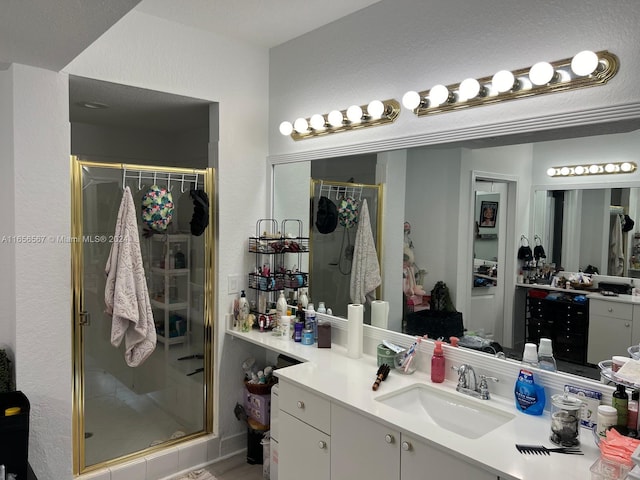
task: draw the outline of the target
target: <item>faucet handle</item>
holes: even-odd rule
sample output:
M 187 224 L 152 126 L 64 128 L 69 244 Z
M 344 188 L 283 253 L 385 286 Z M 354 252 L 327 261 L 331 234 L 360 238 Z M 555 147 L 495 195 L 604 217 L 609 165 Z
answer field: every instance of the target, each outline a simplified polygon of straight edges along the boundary
M 499 383 L 499 379 L 495 377 L 491 376 L 484 375 L 480 375 L 480 382 L 478 390 L 479 390 L 480 398 L 486 400 L 490 399 L 490 394 L 487 380 L 490 379 L 495 383 Z

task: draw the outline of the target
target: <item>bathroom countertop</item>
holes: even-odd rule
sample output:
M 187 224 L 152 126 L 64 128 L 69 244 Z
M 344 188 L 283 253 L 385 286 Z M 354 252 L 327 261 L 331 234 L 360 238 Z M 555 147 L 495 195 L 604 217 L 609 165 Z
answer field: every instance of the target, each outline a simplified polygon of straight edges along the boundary
M 556 454 L 548 456 L 522 455 L 515 448 L 515 443 L 554 446 L 549 440 L 550 426 L 550 417 L 548 412 L 541 416 L 529 416 L 516 410 L 513 398 L 505 398 L 494 395 L 490 400 L 480 400 L 466 396 L 470 400 L 491 406 L 515 415 L 514 419 L 477 439 L 470 439 L 442 428 L 426 417 L 419 417 L 408 412 L 404 413 L 377 401 L 378 397 L 417 383 L 424 383 L 457 395 L 463 395 L 455 391 L 455 383 L 447 380 L 442 384 L 432 384 L 428 374 L 418 371 L 412 375 L 405 375 L 392 371 L 376 392 L 371 389 L 377 368 L 376 357 L 365 355 L 359 359 L 348 358 L 344 347 L 333 345 L 331 349 L 319 349 L 315 346 L 307 346 L 253 330 L 247 333 L 226 331 L 231 335 L 301 360 L 305 363 L 277 370 L 276 375 L 282 379 L 310 389 L 334 402 L 400 430 L 419 437 L 439 448 L 470 463 L 496 474 L 503 480 L 555 480 L 583 480 L 590 477 L 590 468 L 600 455 L 590 430 L 582 428 L 580 433 L 583 456 Z

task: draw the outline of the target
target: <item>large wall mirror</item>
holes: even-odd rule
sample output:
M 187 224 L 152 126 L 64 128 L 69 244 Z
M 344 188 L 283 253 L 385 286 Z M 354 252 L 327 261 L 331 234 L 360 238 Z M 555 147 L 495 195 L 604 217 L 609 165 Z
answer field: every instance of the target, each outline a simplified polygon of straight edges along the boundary
M 349 168 L 364 168 L 376 183 L 384 184 L 382 227 L 382 298 L 391 303 L 389 330 L 402 331 L 404 310 L 402 296 L 402 252 L 405 234 L 402 224 L 409 222 L 415 262 L 424 290 L 429 293 L 437 281 L 443 280 L 449 287 L 457 309 L 464 312 L 464 327 L 472 331 L 481 330 L 506 347 L 519 346 L 522 341 L 522 319 L 514 317 L 513 306 L 517 271 L 516 256 L 520 235 L 541 237 L 550 262 L 557 249 L 560 264 L 567 270 L 604 265 L 595 255 L 603 256 L 608 240 L 609 205 L 620 205 L 630 217 L 637 222 L 639 182 L 636 175 L 586 179 L 550 179 L 545 174 L 547 166 L 587 161 L 628 158 L 640 151 L 639 121 L 542 132 L 520 136 L 475 140 L 453 145 L 416 147 L 408 150 L 371 154 L 361 157 L 321 158 L 273 165 L 274 188 L 273 193 L 275 218 L 306 218 L 305 229 L 314 228 L 308 221 L 314 217 L 307 202 L 282 201 L 289 193 L 276 185 L 309 185 L 310 179 L 335 178 L 347 179 L 353 176 Z M 504 311 L 483 313 L 477 306 L 488 297 L 484 294 L 502 279 L 489 273 L 487 286 L 475 289 L 475 278 L 481 265 L 483 273 L 498 261 L 500 248 L 504 248 L 507 266 L 504 270 Z M 572 230 L 558 226 L 557 205 L 560 190 L 569 198 L 577 194 L 581 196 L 581 231 L 574 222 Z M 600 245 L 585 245 L 584 229 L 593 229 L 596 218 L 605 226 Z M 569 224 L 576 218 L 578 201 L 573 201 L 571 209 L 566 207 L 562 222 Z M 314 286 L 310 284 L 310 294 L 313 300 L 332 305 L 334 298 L 314 298 Z M 505 216 L 509 209 L 513 209 L 511 230 L 502 232 L 510 220 Z M 485 212 L 496 216 L 481 227 Z M 628 266 L 621 275 L 634 276 Z M 474 170 L 483 172 L 475 182 Z

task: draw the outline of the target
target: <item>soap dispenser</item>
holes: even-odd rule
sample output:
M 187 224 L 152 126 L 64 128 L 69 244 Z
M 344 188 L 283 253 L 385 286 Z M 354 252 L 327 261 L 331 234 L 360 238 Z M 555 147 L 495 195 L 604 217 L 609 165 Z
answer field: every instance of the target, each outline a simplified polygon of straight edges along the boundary
M 445 362 L 443 350 L 442 345 L 442 341 L 435 341 L 435 346 L 433 354 L 431 361 L 431 381 L 434 383 L 441 383 L 444 381 L 445 373 Z

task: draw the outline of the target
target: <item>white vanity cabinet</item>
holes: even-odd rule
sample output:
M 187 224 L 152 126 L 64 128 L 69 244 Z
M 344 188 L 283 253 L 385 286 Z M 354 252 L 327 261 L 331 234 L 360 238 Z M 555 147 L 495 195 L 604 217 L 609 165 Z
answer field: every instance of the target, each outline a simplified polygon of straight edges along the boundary
M 408 434 L 401 434 L 401 461 L 400 478 L 404 480 L 426 478 L 440 478 L 486 480 L 499 480 L 497 476 L 437 449 L 429 445 L 424 441 Z
M 589 298 L 589 325 L 587 361 L 592 364 L 597 364 L 601 361 L 609 359 L 614 355 L 627 355 L 627 348 L 633 344 L 637 344 L 640 337 L 640 307 L 627 303 Z M 634 329 L 634 317 L 639 320 Z
M 331 458 L 331 480 L 377 479 L 394 480 L 400 479 L 400 443 L 401 435 L 399 431 L 372 420 L 336 404 L 332 402 L 331 411 L 331 425 L 332 435 Z
M 330 429 L 330 402 L 308 390 L 286 382 L 281 381 L 279 387 L 279 459 L 278 476 L 279 480 L 330 480 L 330 450 L 331 446 Z
M 332 446 L 331 451 L 331 480 L 375 479 L 396 480 L 411 480 L 425 478 L 443 478 L 485 480 L 496 480 L 497 476 L 489 473 L 453 456 L 428 445 L 424 440 L 397 430 L 334 403 L 331 409 Z

